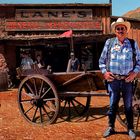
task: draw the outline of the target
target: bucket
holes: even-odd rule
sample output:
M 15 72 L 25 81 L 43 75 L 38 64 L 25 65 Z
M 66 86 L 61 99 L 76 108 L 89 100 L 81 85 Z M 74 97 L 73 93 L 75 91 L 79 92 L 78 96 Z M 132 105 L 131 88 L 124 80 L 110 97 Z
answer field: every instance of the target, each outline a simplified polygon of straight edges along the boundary
M 0 91 L 8 90 L 8 76 L 7 72 L 0 72 Z

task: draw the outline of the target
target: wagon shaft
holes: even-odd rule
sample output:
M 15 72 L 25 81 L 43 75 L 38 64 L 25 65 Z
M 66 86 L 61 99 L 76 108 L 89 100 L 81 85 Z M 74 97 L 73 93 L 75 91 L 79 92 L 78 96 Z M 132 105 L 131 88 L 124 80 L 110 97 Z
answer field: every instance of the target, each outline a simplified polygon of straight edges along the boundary
M 78 92 L 87 91 L 94 91 L 96 90 L 96 86 L 94 80 L 94 75 L 90 73 L 85 73 L 87 74 L 81 74 L 73 78 L 72 78 L 69 80 L 63 83 L 62 82 L 62 86 L 61 84 L 59 88 L 61 91 L 80 91 Z

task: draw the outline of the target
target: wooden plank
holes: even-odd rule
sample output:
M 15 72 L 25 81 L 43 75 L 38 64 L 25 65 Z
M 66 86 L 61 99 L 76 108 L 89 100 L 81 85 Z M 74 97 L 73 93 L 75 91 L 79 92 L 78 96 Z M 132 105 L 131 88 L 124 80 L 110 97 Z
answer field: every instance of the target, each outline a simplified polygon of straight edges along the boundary
M 64 96 L 65 97 L 72 96 L 81 97 L 94 96 L 108 96 L 107 92 L 105 91 L 107 90 L 97 90 L 97 91 L 83 92 L 71 92 L 65 91 L 67 92 L 61 92 L 57 94 L 60 96 Z

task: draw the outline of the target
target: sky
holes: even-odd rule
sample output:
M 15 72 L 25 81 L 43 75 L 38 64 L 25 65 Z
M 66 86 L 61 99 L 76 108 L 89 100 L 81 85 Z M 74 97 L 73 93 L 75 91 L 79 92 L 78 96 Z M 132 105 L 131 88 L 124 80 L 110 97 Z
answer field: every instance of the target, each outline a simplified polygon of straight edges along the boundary
M 100 3 L 98 4 L 109 3 L 109 0 L 67 0 L 69 1 L 63 0 L 0 0 L 0 4 L 26 4 L 24 3 L 30 4 L 28 3 L 33 4 L 53 4 L 57 3 L 55 4 L 68 3 L 80 3 L 89 4 L 87 3 L 93 4 Z M 112 15 L 115 16 L 121 16 L 131 10 L 133 10 L 139 7 L 140 7 L 140 0 L 112 0 Z

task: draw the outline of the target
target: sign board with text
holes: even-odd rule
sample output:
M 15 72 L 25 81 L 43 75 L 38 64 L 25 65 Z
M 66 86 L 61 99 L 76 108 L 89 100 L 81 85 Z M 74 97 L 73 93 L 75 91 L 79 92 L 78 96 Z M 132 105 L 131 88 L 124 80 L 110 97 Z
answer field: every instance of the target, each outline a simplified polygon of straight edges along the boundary
M 70 30 L 68 29 L 77 30 L 102 30 L 102 27 L 101 20 L 84 21 L 77 21 L 73 22 L 67 21 L 11 21 L 7 20 L 5 23 L 5 30 L 8 31 L 39 31 L 43 30 L 41 31 L 62 30 Z
M 15 16 L 16 20 L 27 20 L 25 21 L 30 20 L 70 20 L 68 21 L 74 20 L 78 21 L 79 20 L 92 20 L 92 14 L 93 16 L 92 9 L 16 9 L 16 15 L 15 13 L 16 17 Z

